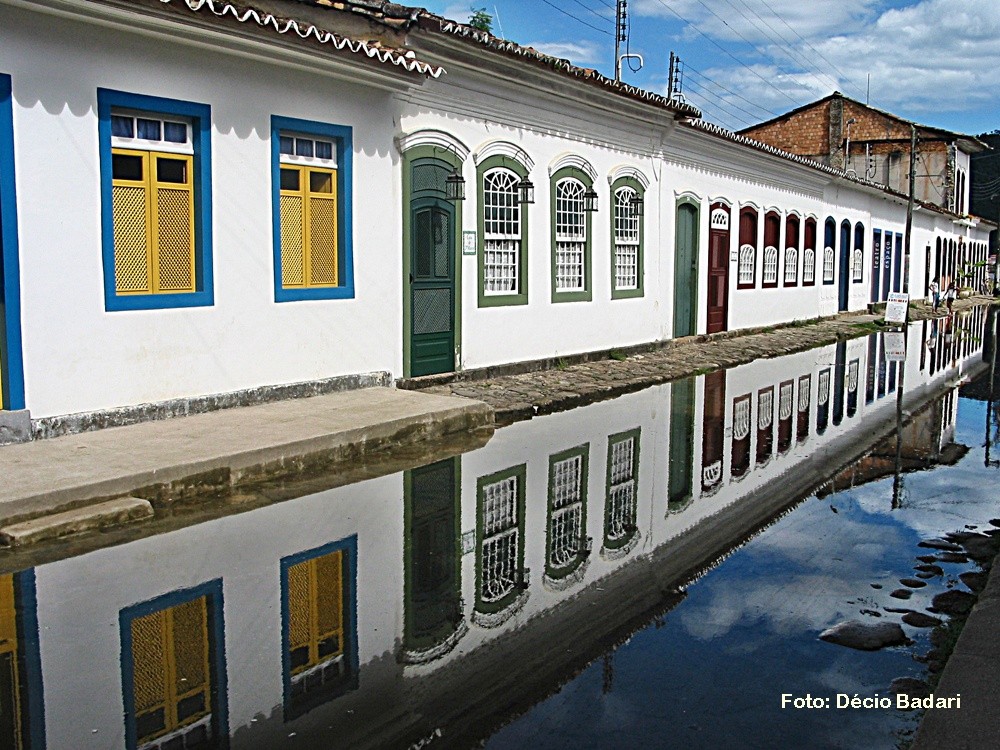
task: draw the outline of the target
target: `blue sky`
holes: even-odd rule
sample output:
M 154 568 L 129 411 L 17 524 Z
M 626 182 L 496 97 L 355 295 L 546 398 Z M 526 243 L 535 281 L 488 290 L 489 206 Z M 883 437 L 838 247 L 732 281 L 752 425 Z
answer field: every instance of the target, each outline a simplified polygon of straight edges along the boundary
M 1000 130 L 1000 0 L 628 0 L 631 52 L 644 56 L 643 70 L 623 72 L 624 81 L 665 94 L 669 53 L 674 50 L 684 63 L 683 93 L 686 100 L 702 109 L 706 119 L 736 130 L 762 121 L 837 90 L 862 101 L 870 94 L 870 104 L 921 123 L 972 134 Z M 615 0 L 424 0 L 428 10 L 466 22 L 472 7 L 484 7 L 494 18 L 494 34 L 613 76 Z

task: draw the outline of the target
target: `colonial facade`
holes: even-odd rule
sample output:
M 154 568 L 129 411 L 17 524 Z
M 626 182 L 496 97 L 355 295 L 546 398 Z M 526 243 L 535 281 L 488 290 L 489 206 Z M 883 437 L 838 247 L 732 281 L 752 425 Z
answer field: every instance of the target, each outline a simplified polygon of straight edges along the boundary
M 909 264 L 904 261 L 905 195 L 702 122 L 696 110 L 422 11 L 372 0 L 329 4 L 272 0 L 245 5 L 218 0 L 0 0 L 0 216 L 3 304 L 0 313 L 0 441 L 60 424 L 115 424 L 293 392 L 299 383 L 307 392 L 584 352 L 857 310 L 904 287 L 921 296 L 933 275 L 960 273 L 973 252 L 985 254 L 986 226 L 925 202 L 915 214 Z

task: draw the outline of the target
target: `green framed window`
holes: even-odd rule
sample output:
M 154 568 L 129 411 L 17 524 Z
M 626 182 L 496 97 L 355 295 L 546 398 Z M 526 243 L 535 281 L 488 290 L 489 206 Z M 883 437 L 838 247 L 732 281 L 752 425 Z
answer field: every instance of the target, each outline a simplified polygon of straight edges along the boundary
M 476 613 L 495 615 L 506 611 L 512 613 L 528 583 L 524 566 L 524 522 L 526 463 L 477 479 L 477 562 Z M 476 618 L 483 625 L 497 624 L 488 619 Z
M 527 212 L 520 202 L 518 184 L 523 179 L 527 179 L 528 171 L 523 164 L 508 156 L 494 155 L 482 161 L 477 168 L 478 220 L 478 307 L 526 304 L 528 300 L 527 267 L 527 239 L 528 235 Z
M 638 538 L 637 515 L 637 495 L 639 471 L 639 453 L 641 429 L 637 427 L 631 430 L 611 435 L 608 440 L 603 551 L 627 553 Z
M 587 488 L 589 473 L 589 443 L 549 456 L 546 561 L 546 578 L 553 582 L 565 579 L 580 567 L 590 550 L 586 534 L 586 516 Z
M 551 293 L 553 302 L 591 301 L 592 297 L 591 284 L 591 213 L 585 210 L 585 194 L 593 188 L 592 178 L 577 167 L 565 167 L 558 170 L 552 175 L 550 184 L 551 222 Z
M 641 208 L 645 198 L 643 185 L 633 177 L 623 177 L 616 180 L 611 187 L 611 194 L 613 211 L 611 226 L 612 299 L 639 297 L 643 296 L 644 261 L 644 223 Z

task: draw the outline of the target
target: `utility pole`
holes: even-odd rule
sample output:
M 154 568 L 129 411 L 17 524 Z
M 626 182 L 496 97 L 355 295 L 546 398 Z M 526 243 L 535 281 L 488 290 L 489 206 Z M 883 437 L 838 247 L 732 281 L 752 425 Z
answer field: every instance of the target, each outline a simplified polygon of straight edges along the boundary
M 903 293 L 909 295 L 909 280 L 911 249 L 911 241 L 915 194 L 917 145 L 918 143 L 916 126 L 911 124 L 911 133 L 909 175 L 909 191 L 905 229 L 903 281 Z M 907 323 L 909 318 L 908 307 L 907 309 Z
M 674 99 L 674 85 L 676 74 L 676 63 L 677 59 L 675 54 L 672 50 L 670 53 L 668 73 L 668 83 L 667 94 L 669 99 Z
M 617 0 L 616 7 L 615 55 L 614 56 L 615 80 L 619 82 L 621 78 L 620 71 L 620 59 L 621 43 L 627 40 L 627 22 L 626 18 L 627 10 L 627 0 Z

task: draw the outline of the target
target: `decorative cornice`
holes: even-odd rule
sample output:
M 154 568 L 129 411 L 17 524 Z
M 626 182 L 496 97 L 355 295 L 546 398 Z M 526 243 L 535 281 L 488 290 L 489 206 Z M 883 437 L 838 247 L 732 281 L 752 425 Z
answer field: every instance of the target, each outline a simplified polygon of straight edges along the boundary
M 584 158 L 574 153 L 566 152 L 555 157 L 550 163 L 548 169 L 548 173 L 550 177 L 561 169 L 568 167 L 572 167 L 581 170 L 589 177 L 592 182 L 597 179 L 597 173 L 591 164 Z
M 622 178 L 631 178 L 639 182 L 643 189 L 648 189 L 650 182 L 644 173 L 634 166 L 626 165 L 621 165 L 612 169 L 608 175 L 608 179 L 609 185 L 612 185 L 618 180 Z
M 417 146 L 428 145 L 455 154 L 462 163 L 469 157 L 470 149 L 459 139 L 444 131 L 433 129 L 424 129 L 395 137 L 395 141 L 398 151 L 402 153 Z
M 508 141 L 498 140 L 492 140 L 479 147 L 474 154 L 474 162 L 477 166 L 489 157 L 496 156 L 504 156 L 519 162 L 529 173 L 534 167 L 534 161 L 524 149 Z

